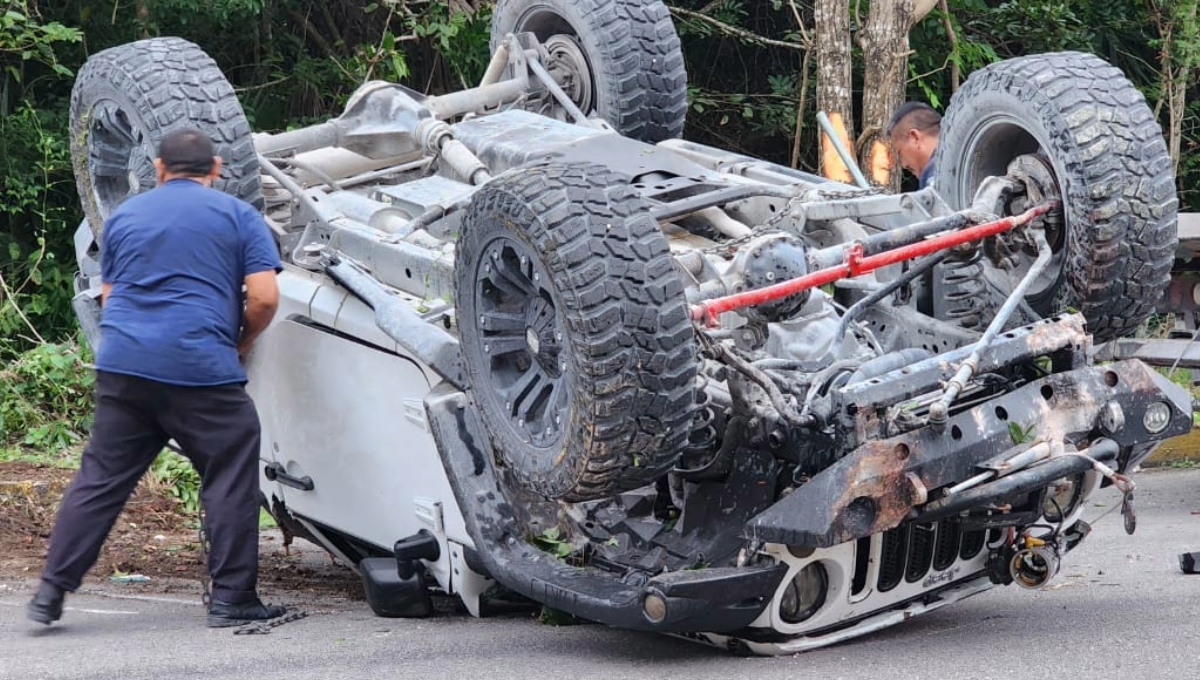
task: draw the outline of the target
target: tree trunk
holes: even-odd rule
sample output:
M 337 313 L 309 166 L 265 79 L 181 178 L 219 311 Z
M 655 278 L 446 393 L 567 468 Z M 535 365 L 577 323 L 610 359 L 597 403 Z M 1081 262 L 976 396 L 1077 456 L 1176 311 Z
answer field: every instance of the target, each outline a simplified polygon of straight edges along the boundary
M 1192 72 L 1195 67 L 1197 31 L 1196 26 L 1197 0 L 1186 0 L 1173 3 L 1170 8 L 1170 22 L 1173 27 L 1164 40 L 1166 44 L 1163 54 L 1164 89 L 1167 90 L 1169 118 L 1168 147 L 1174 167 L 1178 173 L 1182 152 L 1183 126 L 1187 104 L 1187 89 L 1192 77 Z
M 845 122 L 846 138 L 853 139 L 852 72 L 851 44 L 850 39 L 849 0 L 816 0 L 814 4 L 815 48 L 817 55 L 817 109 Z M 835 163 L 831 165 L 826 159 L 835 158 L 834 154 L 826 152 L 831 144 L 823 133 L 821 139 L 822 175 L 845 181 L 849 174 L 844 167 L 838 168 Z
M 867 21 L 860 32 L 859 43 L 863 51 L 864 67 L 863 110 L 863 133 L 857 145 L 857 154 L 866 168 L 878 167 L 870 161 L 885 153 L 886 140 L 882 134 L 890 115 L 905 99 L 909 48 L 908 33 L 915 24 L 922 19 L 938 4 L 938 0 L 874 0 L 870 5 Z M 900 173 L 892 173 L 885 178 L 884 173 L 870 172 L 876 182 L 888 185 L 894 190 L 899 188 Z
M 149 29 L 150 19 L 150 9 L 145 0 L 135 0 L 135 14 L 139 28 L 140 38 L 145 39 L 150 37 Z

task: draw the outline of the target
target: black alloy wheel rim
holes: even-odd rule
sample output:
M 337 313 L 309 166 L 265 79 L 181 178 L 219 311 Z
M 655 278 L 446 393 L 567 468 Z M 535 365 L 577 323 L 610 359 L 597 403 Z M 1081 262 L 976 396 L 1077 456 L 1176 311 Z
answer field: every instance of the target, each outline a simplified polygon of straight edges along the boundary
M 102 215 L 106 217 L 124 200 L 154 186 L 157 174 L 153 162 L 154 155 L 153 145 L 136 119 L 132 117 L 118 104 L 110 100 L 100 100 L 91 109 L 87 133 L 87 165 L 92 181 L 93 191 Z
M 569 391 L 565 345 L 554 293 L 550 287 L 548 277 L 526 244 L 510 236 L 501 236 L 487 243 L 475 273 L 474 296 L 479 332 L 477 342 L 484 358 L 483 384 L 478 391 L 492 402 L 493 410 L 504 414 L 510 426 L 519 438 L 538 448 L 550 448 L 562 439 L 568 415 Z

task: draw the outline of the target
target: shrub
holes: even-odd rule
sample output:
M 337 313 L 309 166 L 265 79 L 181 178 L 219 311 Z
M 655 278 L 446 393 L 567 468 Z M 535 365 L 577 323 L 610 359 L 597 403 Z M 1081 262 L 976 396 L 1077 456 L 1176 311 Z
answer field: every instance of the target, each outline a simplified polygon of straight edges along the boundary
M 22 459 L 59 464 L 72 464 L 78 457 L 77 444 L 85 437 L 91 423 L 93 398 L 94 372 L 91 367 L 89 349 L 74 342 L 57 344 L 44 344 L 19 354 L 14 358 L 0 365 L 0 460 Z

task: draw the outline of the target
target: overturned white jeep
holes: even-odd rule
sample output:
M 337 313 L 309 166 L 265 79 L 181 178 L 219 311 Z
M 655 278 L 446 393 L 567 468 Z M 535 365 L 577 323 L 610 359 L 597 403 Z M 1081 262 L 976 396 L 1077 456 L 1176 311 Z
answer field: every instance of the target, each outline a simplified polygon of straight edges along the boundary
M 102 220 L 123 199 L 152 187 L 155 144 L 169 129 L 196 125 L 213 135 L 226 162 L 222 188 L 262 208 L 284 257 L 281 310 L 248 361 L 250 385 L 264 424 L 261 485 L 264 504 L 287 531 L 315 541 L 360 570 L 372 608 L 382 615 L 428 614 L 430 587 L 460 598 L 473 615 L 514 594 L 604 625 L 683 635 L 750 654 L 788 653 L 844 640 L 1006 583 L 1040 588 L 1090 528 L 1079 518 L 1090 494 L 1110 483 L 1125 491 L 1126 528 L 1134 529 L 1130 472 L 1163 440 L 1191 429 L 1188 394 L 1137 360 L 1095 365 L 1093 347 L 1133 330 L 1153 312 L 1168 278 L 1176 242 L 1175 181 L 1160 130 L 1140 94 L 1112 66 L 1084 53 L 1037 55 L 994 64 L 974 74 L 949 105 L 933 188 L 894 196 L 678 139 L 687 107 L 683 61 L 669 13 L 658 0 L 500 0 L 494 15 L 492 60 L 479 87 L 434 97 L 385 81 L 364 84 L 336 120 L 280 134 L 253 134 L 228 83 L 208 56 L 182 38 L 149 39 L 97 53 L 80 72 L 72 99 L 72 149 L 87 222 L 79 229 L 76 309 L 87 332 L 96 334 Z

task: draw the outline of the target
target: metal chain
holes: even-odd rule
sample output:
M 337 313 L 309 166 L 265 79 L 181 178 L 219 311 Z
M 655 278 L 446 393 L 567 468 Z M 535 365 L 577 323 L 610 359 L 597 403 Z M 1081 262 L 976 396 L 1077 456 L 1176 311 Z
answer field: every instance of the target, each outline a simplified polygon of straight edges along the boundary
M 233 635 L 257 635 L 269 634 L 272 629 L 290 622 L 306 618 L 309 614 L 304 610 L 295 610 L 278 617 L 265 621 L 244 624 L 234 629 Z M 202 589 L 202 602 L 206 609 L 211 607 L 211 596 L 210 577 L 208 573 L 208 557 L 210 544 L 206 524 L 204 511 L 201 507 L 199 514 L 199 526 L 198 533 L 201 557 L 204 567 L 200 580 Z
M 303 619 L 308 616 L 308 612 L 304 610 L 296 610 L 275 618 L 261 622 L 255 622 L 244 624 L 236 628 L 233 632 L 234 635 L 261 635 L 270 634 L 273 629 L 291 622 Z
M 198 535 L 202 568 L 200 580 L 202 591 L 202 602 L 206 609 L 210 608 L 212 599 L 211 596 L 210 577 L 208 569 L 210 544 L 208 534 L 206 527 L 206 520 L 203 508 L 199 509 L 199 522 Z
M 887 193 L 883 187 L 875 186 L 869 188 L 827 189 L 818 189 L 819 194 L 823 197 L 833 200 L 841 200 L 859 198 Z
M 788 200 L 784 207 L 763 223 L 752 228 L 750 232 L 744 236 L 720 242 L 707 248 L 701 249 L 702 252 L 727 257 L 731 256 L 744 245 L 769 232 L 781 231 L 776 227 L 782 220 L 791 215 L 795 207 L 805 198 L 801 194 Z

